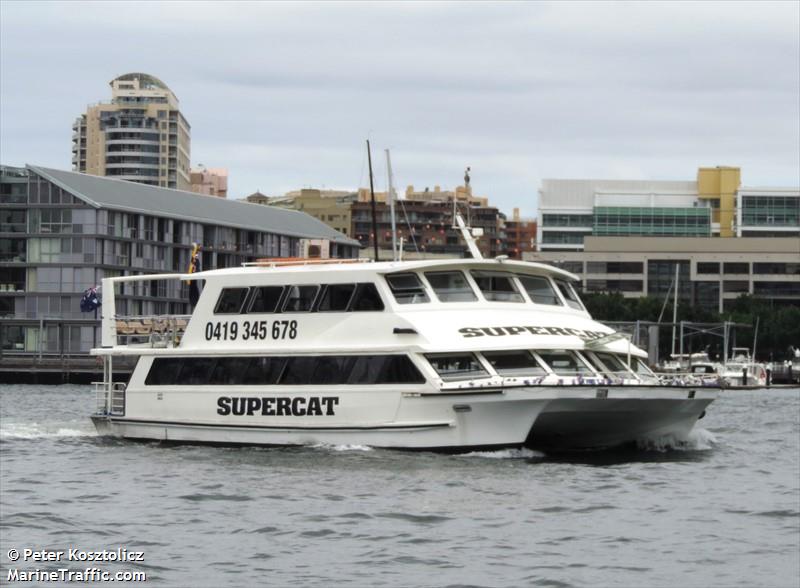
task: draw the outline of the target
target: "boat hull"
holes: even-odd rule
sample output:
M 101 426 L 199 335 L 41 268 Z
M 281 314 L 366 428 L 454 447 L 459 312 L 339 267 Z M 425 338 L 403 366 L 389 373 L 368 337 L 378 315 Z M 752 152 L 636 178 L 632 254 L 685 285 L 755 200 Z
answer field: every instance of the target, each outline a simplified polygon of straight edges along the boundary
M 678 440 L 686 439 L 699 418 L 703 416 L 706 408 L 714 398 L 686 399 L 644 399 L 640 398 L 604 399 L 583 399 L 561 399 L 551 402 L 536 420 L 526 441 L 526 446 L 534 449 L 563 451 L 608 448 L 638 442 L 656 441 L 667 438 Z
M 716 394 L 716 390 L 649 387 L 595 388 L 591 386 L 524 387 L 484 391 L 386 395 L 386 402 L 394 406 L 382 422 L 359 419 L 313 422 L 309 420 L 244 414 L 240 418 L 222 417 L 195 411 L 195 418 L 189 420 L 184 417 L 193 411 L 178 405 L 168 412 L 151 410 L 152 403 L 137 402 L 129 396 L 126 411 L 119 415 L 97 414 L 92 417 L 99 434 L 130 439 L 229 445 L 360 445 L 386 448 L 458 452 L 490 448 L 510 448 L 527 447 L 562 450 L 606 448 L 650 438 L 668 436 L 684 439 Z M 213 405 L 218 393 L 209 391 L 192 395 L 193 406 Z M 342 409 L 348 409 L 348 394 L 340 394 Z

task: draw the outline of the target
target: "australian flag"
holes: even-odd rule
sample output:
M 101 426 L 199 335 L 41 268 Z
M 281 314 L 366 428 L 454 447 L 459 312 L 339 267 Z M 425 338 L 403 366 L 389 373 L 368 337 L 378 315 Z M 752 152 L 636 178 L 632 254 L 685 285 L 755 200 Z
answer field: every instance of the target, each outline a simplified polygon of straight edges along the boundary
M 98 296 L 97 287 L 93 286 L 85 290 L 80 300 L 80 306 L 81 312 L 91 312 L 96 310 L 101 304 L 100 300 Z

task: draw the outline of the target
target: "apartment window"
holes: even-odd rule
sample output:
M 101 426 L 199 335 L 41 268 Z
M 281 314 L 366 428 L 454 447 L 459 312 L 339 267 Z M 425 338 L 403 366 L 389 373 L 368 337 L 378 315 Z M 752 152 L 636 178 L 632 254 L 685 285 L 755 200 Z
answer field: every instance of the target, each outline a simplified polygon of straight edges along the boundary
M 749 264 L 741 262 L 727 262 L 723 264 L 724 274 L 749 274 Z
M 720 266 L 719 262 L 697 262 L 697 274 L 719 274 Z

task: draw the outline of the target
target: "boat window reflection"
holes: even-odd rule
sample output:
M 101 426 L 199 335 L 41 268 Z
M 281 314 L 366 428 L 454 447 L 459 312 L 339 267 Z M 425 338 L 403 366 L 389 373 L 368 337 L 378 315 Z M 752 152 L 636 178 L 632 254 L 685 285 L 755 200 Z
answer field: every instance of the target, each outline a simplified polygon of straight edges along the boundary
M 568 283 L 562 280 L 554 280 L 559 290 L 570 307 L 580 310 L 584 309 L 582 304 L 573 287 Z
M 533 302 L 537 304 L 554 305 L 562 305 L 560 300 L 548 279 L 543 277 L 522 275 L 518 275 L 519 280 Z
M 319 288 L 317 285 L 305 285 L 303 286 L 290 286 L 286 298 L 283 308 L 283 312 L 307 312 L 311 310 Z
M 256 288 L 256 289 L 247 313 L 272 313 L 276 312 L 281 296 L 284 290 L 283 286 L 268 286 Z
M 472 271 L 471 273 L 486 300 L 491 301 L 514 302 L 524 302 L 523 298 L 513 281 L 511 275 L 503 272 L 483 271 Z
M 472 289 L 465 276 L 461 271 L 448 271 L 444 272 L 426 272 L 425 277 L 431 285 L 439 301 L 444 302 L 465 302 L 477 300 L 477 297 Z
M 399 274 L 386 275 L 386 279 L 394 296 L 396 301 L 400 304 L 408 304 L 423 303 L 430 302 L 424 287 L 417 275 L 412 273 L 401 273 Z
M 426 357 L 436 371 L 443 379 L 448 381 L 453 380 L 468 379 L 484 377 L 489 375 L 477 359 L 474 354 L 468 353 L 463 354 L 444 354 L 426 355 Z
M 351 303 L 350 310 L 358 312 L 365 311 L 384 311 L 384 305 L 379 293 L 375 285 L 371 283 L 361 283 L 357 285 L 355 294 Z
M 318 308 L 319 312 L 342 311 L 346 311 L 355 290 L 356 284 L 330 284 L 324 287 L 324 292 L 321 297 L 321 301 Z
M 593 371 L 580 359 L 572 352 L 564 350 L 545 350 L 536 352 L 540 359 L 544 361 L 556 375 L 564 376 L 593 375 Z
M 502 376 L 534 376 L 545 375 L 546 371 L 536 360 L 530 352 L 522 350 L 516 350 L 512 351 L 486 351 L 481 354 L 487 359 L 498 374 Z
M 250 288 L 224 288 L 221 292 L 214 310 L 215 314 L 239 314 Z
M 336 356 L 305 356 L 285 357 L 277 356 L 231 357 L 155 358 L 144 382 L 149 386 L 174 385 L 326 385 L 339 384 L 362 385 L 387 384 L 422 384 L 426 379 L 406 355 L 340 355 Z

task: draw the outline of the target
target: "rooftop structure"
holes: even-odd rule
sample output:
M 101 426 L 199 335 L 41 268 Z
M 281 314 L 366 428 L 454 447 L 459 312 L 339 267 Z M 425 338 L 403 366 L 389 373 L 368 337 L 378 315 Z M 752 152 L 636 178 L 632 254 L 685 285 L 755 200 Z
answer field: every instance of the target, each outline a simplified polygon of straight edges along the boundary
M 118 77 L 110 82 L 112 93 L 111 101 L 90 105 L 85 114 L 80 115 L 73 124 L 72 153 L 73 170 L 99 176 L 107 176 L 144 184 L 186 190 L 190 189 L 190 125 L 180 112 L 178 99 L 165 83 L 151 75 L 143 73 L 130 73 Z

